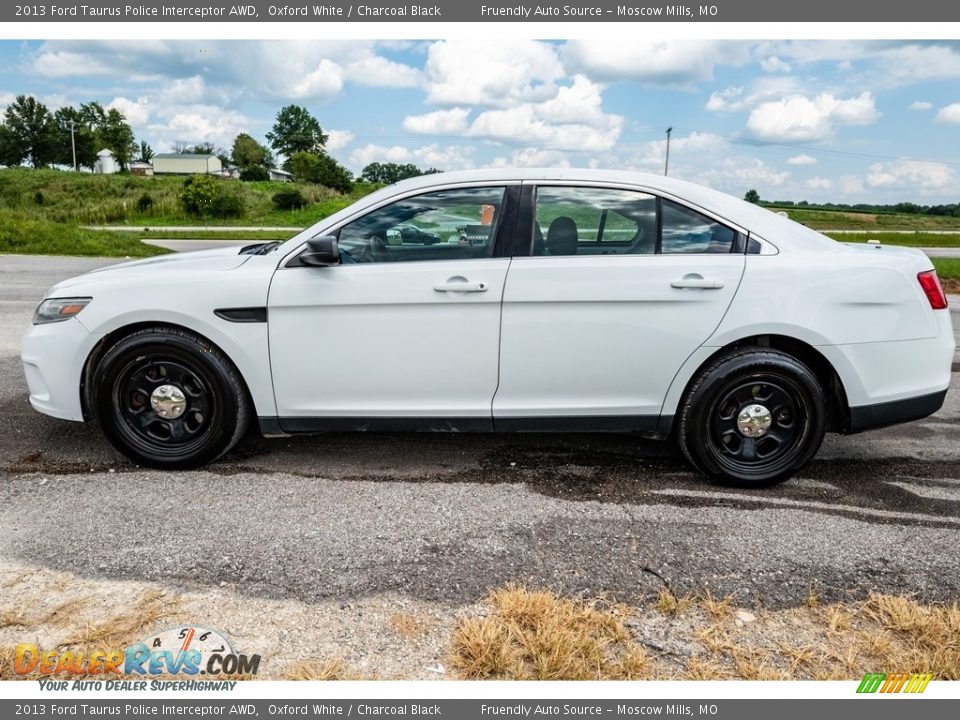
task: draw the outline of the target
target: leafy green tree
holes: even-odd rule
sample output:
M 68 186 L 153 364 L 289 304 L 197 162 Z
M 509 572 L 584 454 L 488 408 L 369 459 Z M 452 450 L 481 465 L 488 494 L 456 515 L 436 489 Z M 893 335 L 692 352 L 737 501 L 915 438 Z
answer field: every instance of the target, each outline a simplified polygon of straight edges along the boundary
M 82 103 L 79 111 L 82 118 L 93 130 L 95 140 L 96 152 L 105 148 L 111 150 L 115 159 L 122 169 L 127 169 L 131 160 L 139 150 L 135 142 L 134 132 L 122 112 L 114 108 L 107 110 L 99 102 Z
M 58 130 L 53 116 L 45 105 L 31 96 L 19 95 L 6 109 L 3 120 L 3 126 L 7 130 L 3 142 L 4 165 L 18 165 L 25 161 L 30 163 L 35 168 L 45 167 L 57 159 Z
M 11 167 L 21 164 L 22 156 L 17 139 L 11 130 L 4 125 L 0 123 L 0 165 Z
M 319 184 L 336 190 L 343 193 L 349 193 L 353 186 L 352 177 L 349 171 L 325 153 L 318 154 L 306 152 L 299 152 L 292 155 L 289 159 L 290 171 L 298 181 Z
M 106 123 L 99 131 L 100 138 L 105 146 L 112 151 L 115 159 L 122 169 L 127 169 L 132 158 L 138 150 L 135 140 L 134 132 L 123 114 L 118 109 L 110 109 L 107 113 Z
M 256 141 L 253 137 L 246 133 L 240 133 L 234 140 L 231 151 L 230 158 L 232 162 L 240 171 L 240 179 L 246 181 L 269 180 L 269 169 L 273 163 L 272 155 L 268 149 Z
M 744 200 L 750 203 L 757 204 L 760 202 L 760 196 L 758 192 L 754 189 L 749 189 L 744 196 Z
M 155 154 L 150 145 L 144 141 L 141 141 L 139 145 L 139 154 L 137 160 L 139 162 L 148 163 L 151 161 Z
M 314 117 L 303 107 L 295 105 L 287 105 L 280 110 L 273 126 L 266 136 L 273 150 L 287 158 L 284 164 L 284 169 L 292 172 L 289 163 L 293 155 L 304 152 L 318 155 L 322 152 L 328 137 L 323 131 L 318 120 Z
M 81 110 L 69 106 L 58 109 L 53 116 L 58 130 L 57 150 L 55 162 L 59 164 L 73 166 L 73 149 L 71 145 L 71 124 L 73 127 L 73 145 L 76 151 L 76 159 L 77 167 L 93 168 L 97 158 L 96 154 L 97 150 L 95 134 L 85 119 Z
M 441 172 L 434 168 L 423 170 L 411 163 L 402 164 L 373 162 L 367 165 L 362 171 L 360 179 L 365 182 L 385 184 L 391 184 L 406 179 L 423 175 Z
M 215 155 L 216 153 L 216 149 L 213 143 L 209 142 L 204 142 L 193 145 L 187 152 L 194 154 Z

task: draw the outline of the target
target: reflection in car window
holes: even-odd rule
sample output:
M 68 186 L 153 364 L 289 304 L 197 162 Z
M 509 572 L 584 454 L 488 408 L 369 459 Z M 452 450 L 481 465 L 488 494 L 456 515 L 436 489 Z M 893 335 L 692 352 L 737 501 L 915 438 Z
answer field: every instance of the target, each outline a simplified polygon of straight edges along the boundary
M 342 263 L 347 264 L 484 258 L 492 255 L 495 232 L 503 202 L 505 187 L 482 187 L 437 191 L 403 199 L 375 210 L 341 228 L 338 237 Z
M 662 229 L 661 252 L 665 254 L 700 253 L 730 253 L 733 249 L 737 232 L 700 213 L 667 200 L 662 200 Z
M 533 245 L 533 255 L 549 256 L 560 255 L 650 254 L 656 251 L 656 200 L 653 196 L 638 192 L 601 188 L 579 187 L 539 187 L 537 193 Z

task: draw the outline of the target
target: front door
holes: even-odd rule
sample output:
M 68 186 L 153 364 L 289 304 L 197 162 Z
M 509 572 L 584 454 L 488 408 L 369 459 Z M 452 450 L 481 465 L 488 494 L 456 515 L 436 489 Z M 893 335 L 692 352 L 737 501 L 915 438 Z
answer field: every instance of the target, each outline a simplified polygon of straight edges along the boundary
M 327 429 L 430 429 L 475 430 L 491 428 L 491 401 L 497 386 L 501 300 L 510 257 L 497 257 L 498 236 L 508 237 L 514 228 L 502 220 L 519 186 L 453 188 L 406 197 L 373 210 L 337 230 L 342 264 L 330 267 L 284 266 L 276 271 L 269 294 L 269 333 L 272 376 L 281 427 L 288 432 Z

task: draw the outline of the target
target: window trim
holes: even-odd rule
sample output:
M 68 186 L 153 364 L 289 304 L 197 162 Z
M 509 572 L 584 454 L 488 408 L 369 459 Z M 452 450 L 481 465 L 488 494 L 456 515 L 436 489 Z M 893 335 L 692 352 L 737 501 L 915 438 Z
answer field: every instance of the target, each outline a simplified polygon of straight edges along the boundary
M 662 253 L 662 201 L 667 200 L 704 216 L 713 221 L 749 238 L 753 238 L 761 243 L 761 255 L 779 253 L 774 246 L 737 223 L 732 222 L 703 207 L 667 192 L 641 185 L 625 185 L 621 183 L 595 181 L 585 182 L 572 180 L 530 181 L 523 181 L 522 200 L 520 206 L 521 218 L 518 222 L 516 230 L 517 234 L 514 257 L 551 258 L 551 256 L 533 254 L 534 226 L 536 215 L 536 191 L 541 187 L 567 187 L 617 190 L 642 193 L 656 198 L 657 218 L 657 237 L 654 253 L 638 254 L 622 254 L 615 257 L 648 257 L 671 256 L 721 257 L 728 255 L 739 255 L 747 253 Z M 568 258 L 578 257 L 574 256 L 556 256 Z M 525 243 L 523 239 L 524 235 L 529 239 Z M 764 252 L 769 247 L 773 252 Z

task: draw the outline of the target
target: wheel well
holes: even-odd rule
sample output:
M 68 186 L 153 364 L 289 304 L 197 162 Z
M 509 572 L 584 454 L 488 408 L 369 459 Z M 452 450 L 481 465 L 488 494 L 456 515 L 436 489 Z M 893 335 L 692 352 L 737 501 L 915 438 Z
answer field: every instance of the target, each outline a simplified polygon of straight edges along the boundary
M 93 375 L 101 359 L 108 349 L 122 339 L 138 331 L 150 328 L 168 328 L 188 332 L 199 337 L 221 352 L 232 363 L 243 383 L 243 388 L 252 409 L 252 398 L 246 380 L 227 353 L 218 345 L 205 336 L 188 327 L 169 322 L 140 322 L 124 326 L 107 334 L 96 344 L 87 357 L 81 376 L 80 397 L 82 413 L 85 421 L 95 420 L 94 386 Z
M 703 362 L 692 375 L 684 390 L 684 396 L 705 366 L 721 354 L 740 347 L 755 346 L 775 349 L 791 356 L 804 363 L 816 376 L 824 392 L 827 412 L 826 425 L 827 431 L 845 433 L 849 427 L 849 407 L 845 390 L 842 381 L 830 361 L 814 347 L 803 341 L 787 336 L 772 334 L 765 334 L 746 337 L 720 348 Z

